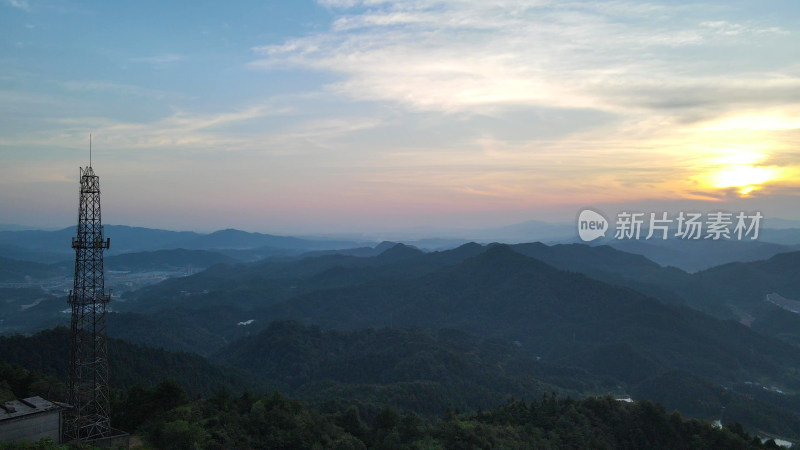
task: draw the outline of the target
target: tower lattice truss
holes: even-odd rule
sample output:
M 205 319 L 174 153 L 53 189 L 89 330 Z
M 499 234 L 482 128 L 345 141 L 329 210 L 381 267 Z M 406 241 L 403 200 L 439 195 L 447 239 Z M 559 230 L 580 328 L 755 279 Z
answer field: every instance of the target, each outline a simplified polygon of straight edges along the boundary
M 80 171 L 80 196 L 77 235 L 71 243 L 76 252 L 74 285 L 68 300 L 71 307 L 71 339 L 69 373 L 68 379 L 69 403 L 74 407 L 68 415 L 64 432 L 66 441 L 88 441 L 113 435 L 109 420 L 109 400 L 106 319 L 106 311 L 110 296 L 104 292 L 103 252 L 110 246 L 110 239 L 104 238 L 101 216 L 99 178 L 90 166 Z

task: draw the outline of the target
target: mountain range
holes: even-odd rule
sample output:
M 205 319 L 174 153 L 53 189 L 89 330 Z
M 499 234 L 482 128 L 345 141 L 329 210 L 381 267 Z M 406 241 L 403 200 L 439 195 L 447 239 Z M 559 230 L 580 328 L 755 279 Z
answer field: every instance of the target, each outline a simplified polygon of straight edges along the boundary
M 471 409 L 490 407 L 508 398 L 552 392 L 574 396 L 610 394 L 654 399 L 685 412 L 710 420 L 722 410 L 751 426 L 800 437 L 800 382 L 795 375 L 800 368 L 800 321 L 794 307 L 800 293 L 795 274 L 800 267 L 800 252 L 779 253 L 756 261 L 725 264 L 693 273 L 657 263 L 641 255 L 622 251 L 619 246 L 527 243 L 510 245 L 468 243 L 451 249 L 429 252 L 402 243 L 320 242 L 228 231 L 202 236 L 165 234 L 151 245 L 180 242 L 181 248 L 147 250 L 107 255 L 107 270 L 133 273 L 193 267 L 201 271 L 129 292 L 112 301 L 108 324 L 109 335 L 124 342 L 162 349 L 164 356 L 180 351 L 198 354 L 175 363 L 201 368 L 198 361 L 243 372 L 240 379 L 266 389 L 277 388 L 316 403 L 339 396 L 433 413 L 452 407 Z M 4 330 L 29 332 L 66 323 L 65 298 L 59 293 L 28 287 L 2 289 Z M 4 280 L 41 279 L 71 271 L 69 262 L 50 264 L 0 259 L 0 275 Z M 0 352 L 0 358 L 38 367 L 59 352 L 33 358 L 23 350 L 27 338 L 19 337 Z M 42 368 L 47 373 L 58 373 L 63 367 Z M 25 251 L 36 252 L 45 248 L 31 244 Z M 257 253 L 280 246 L 271 256 Z M 129 359 L 146 367 L 146 360 Z
M 352 249 L 354 255 L 365 256 L 378 242 L 360 237 L 342 239 L 337 237 L 296 237 L 247 232 L 233 229 L 220 230 L 212 233 L 181 232 L 114 225 L 106 225 L 105 234 L 113 240 L 108 255 L 170 249 L 213 250 L 243 262 L 250 262 L 274 256 L 296 256 L 303 253 L 322 251 L 341 251 Z M 766 228 L 761 230 L 758 241 L 657 239 L 641 240 L 618 240 L 608 237 L 592 245 L 612 245 L 626 252 L 640 254 L 664 266 L 673 266 L 692 272 L 731 262 L 744 262 L 765 259 L 782 252 L 800 250 L 800 227 Z M 446 250 L 473 241 L 485 243 L 500 242 L 512 244 L 539 241 L 551 244 L 577 242 L 575 231 L 571 225 L 532 221 L 510 226 L 481 230 L 462 230 L 445 239 L 419 238 L 401 239 L 404 243 L 428 250 Z M 35 230 L 21 230 L 18 226 L 0 230 L 0 255 L 10 259 L 46 263 L 53 263 L 71 260 L 74 255 L 69 245 L 75 232 L 73 227 L 53 231 Z M 796 223 L 791 221 L 776 222 L 776 226 L 791 226 Z
M 355 247 L 365 244 L 361 242 L 319 239 L 315 240 L 248 232 L 232 229 L 221 230 L 208 234 L 192 232 L 181 232 L 115 225 L 105 225 L 103 233 L 113 241 L 107 255 L 168 249 L 215 250 L 256 250 L 260 255 L 283 254 L 296 254 L 316 250 L 325 250 Z M 2 254 L 13 259 L 52 263 L 70 259 L 74 257 L 70 244 L 75 232 L 74 226 L 55 231 L 29 230 L 0 231 L 0 250 Z

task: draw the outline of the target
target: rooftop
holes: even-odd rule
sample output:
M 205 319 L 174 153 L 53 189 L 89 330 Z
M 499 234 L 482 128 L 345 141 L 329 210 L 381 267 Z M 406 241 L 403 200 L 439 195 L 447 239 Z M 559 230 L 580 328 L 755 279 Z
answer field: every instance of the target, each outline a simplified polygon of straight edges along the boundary
M 0 404 L 0 422 L 7 420 L 48 411 L 60 409 L 61 406 L 37 396 L 24 399 L 8 401 Z

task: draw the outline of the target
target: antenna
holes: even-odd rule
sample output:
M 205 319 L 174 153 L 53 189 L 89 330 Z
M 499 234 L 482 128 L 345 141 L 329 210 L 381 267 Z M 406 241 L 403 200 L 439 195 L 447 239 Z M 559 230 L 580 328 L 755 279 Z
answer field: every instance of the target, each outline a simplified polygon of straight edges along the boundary
M 89 166 L 80 178 L 79 213 L 77 227 L 77 236 L 72 238 L 72 246 L 75 251 L 75 268 L 73 289 L 69 291 L 68 302 L 71 311 L 70 330 L 70 347 L 68 381 L 68 399 L 72 408 L 67 414 L 62 428 L 64 442 L 83 442 L 120 436 L 121 432 L 111 428 L 109 416 L 109 373 L 107 348 L 106 317 L 111 296 L 105 289 L 104 276 L 103 254 L 110 246 L 109 238 L 104 237 L 101 216 L 99 178 Z
M 90 132 L 90 162 L 89 167 L 93 166 L 92 165 L 92 136 Z

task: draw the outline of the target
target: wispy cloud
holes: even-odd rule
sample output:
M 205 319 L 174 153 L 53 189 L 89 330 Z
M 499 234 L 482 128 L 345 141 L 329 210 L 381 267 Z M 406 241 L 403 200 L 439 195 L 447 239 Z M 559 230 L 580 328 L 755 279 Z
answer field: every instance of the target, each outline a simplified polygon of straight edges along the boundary
M 123 122 L 101 117 L 74 117 L 50 120 L 52 128 L 38 137 L 28 136 L 21 141 L 12 139 L 0 140 L 0 145 L 33 145 L 40 146 L 63 145 L 82 145 L 87 130 L 91 129 L 107 148 L 126 150 L 147 150 L 177 152 L 181 154 L 222 154 L 234 152 L 249 152 L 299 155 L 328 148 L 339 148 L 342 137 L 381 125 L 382 120 L 374 117 L 341 116 L 336 118 L 294 120 L 278 129 L 255 131 L 271 117 L 290 117 L 293 113 L 292 107 L 282 104 L 281 99 L 226 112 L 202 114 L 179 111 L 158 120 L 145 122 Z
M 709 64 L 727 64 L 732 56 L 713 57 L 713 51 L 751 40 L 791 34 L 782 28 L 718 20 L 700 20 L 719 14 L 714 8 L 704 13 L 703 6 L 694 5 L 693 14 L 685 17 L 686 7 L 623 2 L 501 2 L 422 0 L 412 2 L 327 0 L 321 3 L 339 14 L 328 31 L 252 49 L 262 57 L 251 64 L 267 70 L 287 66 L 341 74 L 345 79 L 327 86 L 330 91 L 352 99 L 396 102 L 414 109 L 450 111 L 481 111 L 506 105 L 540 105 L 571 108 L 592 108 L 623 113 L 632 107 L 671 110 L 742 101 L 742 85 L 749 89 L 744 95 L 753 101 L 790 95 L 799 100 L 800 77 L 764 81 L 779 74 L 729 69 L 722 78 L 719 65 L 709 74 Z M 694 52 L 711 53 L 712 62 L 696 58 Z
M 28 12 L 32 11 L 29 3 L 28 0 L 8 0 L 8 4 L 13 7 L 24 11 Z
M 143 123 L 115 123 L 98 129 L 97 134 L 102 135 L 110 147 L 126 149 L 167 149 L 184 150 L 188 148 L 198 150 L 214 149 L 223 152 L 239 147 L 243 139 L 220 131 L 220 128 L 256 119 L 272 113 L 267 108 L 256 106 L 235 111 L 204 115 L 179 112 L 158 121 Z
M 779 27 L 759 27 L 751 25 L 747 25 L 738 23 L 733 23 L 722 20 L 713 21 L 701 22 L 700 25 L 714 31 L 715 33 L 727 36 L 770 34 L 788 35 L 790 32 Z
M 243 142 L 249 142 L 249 138 L 231 136 L 223 131 L 225 127 L 249 121 L 272 114 L 278 114 L 280 110 L 259 106 L 255 106 L 234 111 L 212 114 L 196 114 L 178 111 L 167 117 L 158 120 L 145 122 L 124 122 L 103 117 L 76 117 L 54 118 L 47 121 L 51 126 L 36 135 L 30 135 L 16 139 L 1 140 L 0 145 L 13 146 L 82 146 L 87 134 L 90 130 L 104 141 L 107 147 L 123 150 L 140 149 L 140 150 L 189 149 L 204 151 L 209 149 L 228 150 L 232 146 L 237 147 Z

